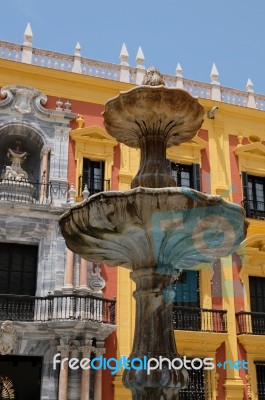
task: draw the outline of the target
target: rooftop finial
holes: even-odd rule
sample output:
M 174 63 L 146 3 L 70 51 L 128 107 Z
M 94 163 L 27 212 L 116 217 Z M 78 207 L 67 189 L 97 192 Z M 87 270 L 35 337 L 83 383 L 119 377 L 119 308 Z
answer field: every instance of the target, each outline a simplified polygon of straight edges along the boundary
M 151 68 L 148 68 L 143 79 L 142 84 L 142 85 L 155 86 L 164 85 L 165 87 L 165 82 L 162 74 L 154 67 L 149 67 Z

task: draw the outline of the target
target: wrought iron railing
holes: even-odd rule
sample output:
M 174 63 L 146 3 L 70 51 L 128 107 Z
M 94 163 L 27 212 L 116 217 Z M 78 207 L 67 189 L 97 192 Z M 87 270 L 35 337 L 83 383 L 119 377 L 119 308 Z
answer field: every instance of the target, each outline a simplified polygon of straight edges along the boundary
M 86 186 L 90 194 L 91 195 L 104 191 L 109 191 L 110 189 L 110 179 L 106 180 L 98 178 L 90 179 L 86 182 L 85 180 L 83 183 L 83 178 L 80 174 L 78 181 L 78 196 L 82 196 L 82 192 Z
M 0 201 L 8 201 L 22 203 L 28 203 L 46 205 L 50 205 L 52 202 L 53 192 L 51 183 L 45 183 L 37 181 L 36 182 L 32 182 L 21 179 L 22 180 L 10 179 L 0 179 Z
M 74 294 L 68 295 L 49 295 L 46 297 L 41 297 L 21 295 L 5 294 L 0 294 L 0 320 L 25 321 L 45 322 L 50 321 L 61 321 L 68 320 L 91 321 L 111 324 L 115 324 L 115 300 L 106 299 L 90 295 L 83 296 Z
M 203 368 L 199 369 L 192 368 L 188 371 L 189 375 L 189 384 L 187 388 L 180 390 L 179 395 L 179 400 L 212 400 L 213 396 L 212 389 L 209 381 L 211 376 L 209 371 L 205 371 Z M 200 366 L 198 362 L 196 366 Z
M 237 313 L 236 314 L 237 326 L 237 330 L 238 334 L 246 334 L 261 335 L 265 335 L 265 313 L 259 312 L 251 312 L 241 311 Z
M 257 399 L 261 400 L 265 400 L 265 361 L 255 361 L 256 373 L 257 391 Z
M 249 218 L 265 220 L 265 203 L 260 201 L 256 201 L 245 199 L 242 202 L 242 204 L 245 209 L 246 213 L 246 217 Z
M 227 317 L 226 319 L 227 311 L 225 310 L 205 309 L 180 306 L 173 305 L 173 325 L 175 330 L 201 331 L 202 332 L 216 332 L 223 333 L 227 332 Z

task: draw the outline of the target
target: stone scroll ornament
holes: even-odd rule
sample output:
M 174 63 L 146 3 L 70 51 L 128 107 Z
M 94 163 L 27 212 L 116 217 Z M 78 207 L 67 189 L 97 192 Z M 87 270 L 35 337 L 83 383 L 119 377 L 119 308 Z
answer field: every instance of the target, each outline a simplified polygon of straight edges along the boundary
M 16 343 L 17 335 L 15 328 L 12 322 L 13 321 L 4 321 L 1 326 L 0 331 L 0 354 L 2 355 L 6 355 L 11 353 Z
M 172 322 L 172 303 L 167 295 L 167 290 L 177 278 L 180 269 L 200 268 L 206 263 L 211 263 L 217 259 L 231 254 L 244 239 L 246 232 L 245 214 L 241 207 L 224 201 L 221 197 L 203 194 L 193 189 L 176 187 L 176 183 L 167 169 L 166 148 L 189 140 L 195 136 L 203 121 L 204 110 L 197 100 L 183 90 L 165 87 L 159 72 L 152 68 L 147 72 L 143 85 L 122 93 L 107 102 L 103 115 L 106 131 L 120 142 L 135 148 L 140 148 L 141 154 L 139 170 L 136 176 L 132 181 L 131 190 L 102 192 L 92 196 L 63 215 L 59 223 L 68 247 L 83 258 L 95 262 L 103 262 L 111 266 L 120 266 L 131 269 L 131 278 L 135 281 L 136 317 L 134 342 L 130 358 L 140 359 L 165 357 L 171 360 L 178 358 Z M 188 373 L 182 366 L 178 369 L 169 368 L 166 362 L 161 368 L 147 372 L 145 369 L 126 369 L 123 374 L 123 384 L 131 390 L 134 399 L 175 400 L 179 399 L 179 390 L 188 386 Z M 158 82 L 159 86 L 152 86 Z

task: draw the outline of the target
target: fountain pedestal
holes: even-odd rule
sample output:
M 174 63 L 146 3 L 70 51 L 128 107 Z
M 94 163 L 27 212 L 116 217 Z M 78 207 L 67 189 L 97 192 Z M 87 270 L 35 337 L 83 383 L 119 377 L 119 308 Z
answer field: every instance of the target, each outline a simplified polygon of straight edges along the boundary
M 164 291 L 173 283 L 177 276 L 167 275 L 162 275 L 157 272 L 157 267 L 152 268 L 145 268 L 133 271 L 130 276 L 136 282 L 136 291 L 133 293 L 136 301 L 136 320 L 135 333 L 133 347 L 130 359 L 141 359 L 144 366 L 144 359 L 155 359 L 150 366 L 157 367 L 157 363 L 160 362 L 159 369 L 145 370 L 147 369 L 140 370 L 132 369 L 124 371 L 123 380 L 124 385 L 132 391 L 133 399 L 138 400 L 162 398 L 178 400 L 178 390 L 187 383 L 188 377 L 187 371 L 181 367 L 177 370 L 169 369 L 169 363 L 174 359 L 179 358 L 173 334 L 172 315 L 172 303 L 167 300 Z M 169 359 L 164 361 L 161 358 Z M 178 369 L 177 361 L 176 365 Z

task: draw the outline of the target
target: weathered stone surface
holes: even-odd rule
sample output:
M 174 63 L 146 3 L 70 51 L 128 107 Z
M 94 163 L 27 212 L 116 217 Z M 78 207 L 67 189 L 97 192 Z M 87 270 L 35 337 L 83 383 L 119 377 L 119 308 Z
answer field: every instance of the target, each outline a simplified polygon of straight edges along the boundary
M 105 127 L 109 134 L 113 136 L 120 142 L 132 147 L 140 148 L 141 152 L 141 157 L 139 170 L 136 176 L 132 181 L 131 186 L 133 188 L 140 186 L 149 187 L 165 187 L 176 186 L 176 183 L 167 168 L 168 166 L 166 158 L 166 148 L 173 145 L 177 145 L 192 138 L 197 132 L 201 125 L 203 120 L 204 110 L 197 100 L 183 90 L 161 86 L 141 86 L 125 92 L 120 93 L 120 95 L 108 101 L 103 114 Z M 161 74 L 152 67 L 147 72 L 144 82 L 154 84 L 161 81 Z
M 196 267 L 232 253 L 244 238 L 246 232 L 245 215 L 241 207 L 227 203 L 219 196 L 209 196 L 188 188 L 171 188 L 176 184 L 167 170 L 166 147 L 181 143 L 192 138 L 201 126 L 204 112 L 203 107 L 185 91 L 158 86 L 141 86 L 121 94 L 107 103 L 103 114 L 107 131 L 120 142 L 141 149 L 141 159 L 138 173 L 132 182 L 133 190 L 122 192 L 106 192 L 95 195 L 69 210 L 60 220 L 60 226 L 68 247 L 89 261 L 104 262 L 112 266 L 119 265 L 133 269 L 131 276 L 137 285 L 134 294 L 136 301 L 136 317 L 134 343 L 131 358 L 137 358 L 143 361 L 144 357 L 153 358 L 166 357 L 170 360 L 178 357 L 172 326 L 172 307 L 170 295 L 170 286 L 176 277 L 179 269 Z M 146 370 L 125 369 L 123 376 L 124 385 L 132 390 L 133 400 L 178 400 L 178 391 L 189 383 L 186 369 L 173 370 L 167 365 L 161 369 L 150 371 L 149 375 Z M 151 81 L 157 81 L 157 76 L 151 75 Z
M 68 246 L 73 251 L 79 254 L 85 259 L 96 262 L 105 262 L 111 266 L 122 265 L 133 269 L 150 268 L 156 266 L 161 273 L 174 273 L 177 269 L 193 267 L 202 263 L 211 262 L 234 251 L 244 238 L 244 210 L 239 206 L 224 201 L 221 197 L 202 194 L 192 189 L 184 188 L 169 188 L 159 189 L 138 188 L 123 192 L 106 192 L 95 195 L 71 209 L 60 218 L 60 225 Z

